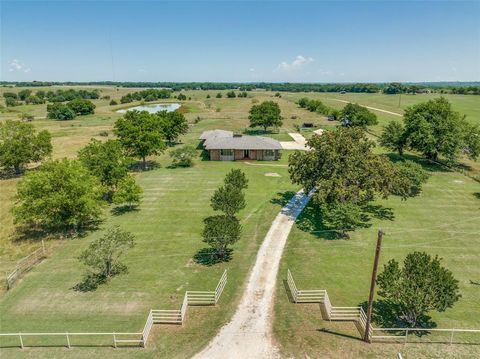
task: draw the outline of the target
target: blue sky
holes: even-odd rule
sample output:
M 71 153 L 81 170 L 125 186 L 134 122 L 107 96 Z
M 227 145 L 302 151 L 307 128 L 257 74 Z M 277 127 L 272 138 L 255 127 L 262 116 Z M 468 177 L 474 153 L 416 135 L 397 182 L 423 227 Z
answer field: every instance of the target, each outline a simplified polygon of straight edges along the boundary
M 91 81 L 104 80 L 127 81 L 251 81 L 300 82 L 465 81 L 480 80 L 480 1 L 381 1 L 308 1 L 209 1 L 81 1 L 0 1 L 0 79 L 7 81 L 41 80 L 62 81 Z

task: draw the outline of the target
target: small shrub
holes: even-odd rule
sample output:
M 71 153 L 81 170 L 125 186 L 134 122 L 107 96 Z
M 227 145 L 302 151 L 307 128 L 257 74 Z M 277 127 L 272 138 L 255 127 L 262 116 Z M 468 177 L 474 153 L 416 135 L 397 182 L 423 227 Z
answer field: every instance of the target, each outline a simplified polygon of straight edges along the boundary
M 110 136 L 109 135 L 108 131 L 104 131 L 106 130 L 102 131 L 99 133 L 99 136 L 106 137 Z
M 196 153 L 196 151 L 194 147 L 190 146 L 185 146 L 175 149 L 170 152 L 170 156 L 172 159 L 172 166 L 175 167 L 191 167 L 193 164 L 193 159 Z
M 118 105 L 118 102 L 116 100 L 112 99 L 109 104 L 111 106 Z

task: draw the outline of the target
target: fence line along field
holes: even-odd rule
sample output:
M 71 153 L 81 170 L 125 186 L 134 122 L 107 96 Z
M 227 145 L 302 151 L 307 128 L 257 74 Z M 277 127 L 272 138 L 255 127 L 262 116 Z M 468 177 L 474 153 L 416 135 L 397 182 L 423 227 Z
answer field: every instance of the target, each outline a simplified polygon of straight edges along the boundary
M 39 332 L 0 333 L 0 337 L 5 343 L 1 343 L 0 346 L 5 347 L 13 346 L 12 341 L 18 338 L 18 345 L 20 349 L 30 346 L 30 338 L 34 337 L 40 340 L 32 346 L 41 347 L 64 346 L 70 348 L 76 346 L 77 342 L 73 340 L 79 337 L 86 338 L 78 346 L 105 346 L 105 341 L 97 342 L 94 340 L 90 342 L 87 340 L 99 337 L 113 340 L 111 345 L 115 348 L 122 346 L 140 346 L 144 348 L 147 346 L 149 336 L 154 324 L 183 324 L 185 317 L 188 305 L 216 305 L 218 302 L 227 282 L 227 270 L 225 270 L 220 278 L 218 283 L 214 291 L 186 291 L 180 310 L 165 310 L 151 309 L 147 317 L 143 331 L 141 333 L 129 332 L 67 332 L 63 333 L 47 332 L 43 333 Z M 51 340 L 51 338 L 65 337 L 65 343 L 59 344 Z
M 44 238 L 46 249 L 52 253 L 15 282 L 11 289 L 0 294 L 0 332 L 32 332 L 77 333 L 86 330 L 99 333 L 110 333 L 113 327 L 121 333 L 143 327 L 150 308 L 178 308 L 186 292 L 200 288 L 214 288 L 223 272 L 228 267 L 228 281 L 218 308 L 190 307 L 183 326 L 152 326 L 146 350 L 112 352 L 110 348 L 73 347 L 68 353 L 71 357 L 103 356 L 152 358 L 157 357 L 186 358 L 198 352 L 231 317 L 244 287 L 246 275 L 254 260 L 257 250 L 273 219 L 282 206 L 299 188 L 290 181 L 287 164 L 290 151 L 282 151 L 282 158 L 274 163 L 220 162 L 203 160 L 199 148 L 191 168 L 172 168 L 168 152 L 150 158 L 159 165 L 148 171 L 131 172 L 143 190 L 143 201 L 136 210 L 120 214 L 106 207 L 99 229 L 75 239 Z M 281 264 L 280 276 L 290 268 L 302 287 L 327 288 L 330 296 L 343 306 L 357 307 L 366 300 L 374 245 L 374 231 L 380 226 L 386 230 L 381 260 L 382 264 L 393 258 L 400 259 L 413 250 L 424 250 L 443 257 L 443 262 L 459 280 L 462 297 L 453 308 L 432 316 L 439 328 L 479 328 L 479 290 L 480 270 L 477 264 L 480 252 L 478 211 L 480 207 L 480 184 L 460 173 L 422 163 L 431 175 L 420 196 L 404 201 L 393 197 L 374 204 L 393 211 L 394 217 L 380 213 L 370 221 L 370 227 L 356 230 L 349 240 L 334 240 L 322 226 L 312 205 L 306 208 L 290 234 Z M 179 103 L 189 123 L 188 133 L 181 137 L 181 142 L 197 147 L 200 134 L 205 130 L 222 129 L 256 136 L 260 132 L 249 127 L 248 112 L 253 105 L 269 99 L 279 104 L 284 121 L 279 130 L 264 134 L 280 141 L 292 140 L 288 133 L 297 132 L 303 123 L 313 123 L 313 127 L 300 131 L 308 139 L 318 127 L 329 131 L 338 124 L 322 115 L 299 107 L 295 102 L 302 97 L 317 99 L 332 107 L 341 108 L 346 104 L 337 100 L 354 101 L 360 104 L 402 114 L 406 106 L 440 96 L 439 94 L 403 95 L 281 92 L 281 98 L 271 91 L 249 91 L 246 98 L 227 98 L 226 91 L 181 91 L 187 98 L 159 100 L 154 103 Z M 367 347 L 358 340 L 358 333 L 351 323 L 323 322 L 316 304 L 296 306 L 289 303 L 282 278 L 278 277 L 274 329 L 283 354 L 316 357 L 334 357 L 340 346 L 345 357 L 392 357 L 401 350 L 403 354 L 421 358 L 432 354 L 441 355 L 445 349 L 437 344 L 427 347 L 415 344 L 383 346 L 377 343 Z M 110 101 L 140 89 L 100 86 L 100 98 L 92 101 L 96 106 L 95 113 L 66 121 L 46 119 L 46 104 L 8 107 L 0 109 L 0 121 L 19 119 L 24 112 L 34 115 L 32 123 L 37 130 L 46 129 L 52 133 L 53 158 L 76 158 L 77 152 L 93 138 L 103 141 L 114 138 L 113 123 L 123 115 L 115 110 L 142 104 L 139 100 L 128 104 L 110 105 Z M 203 218 L 212 214 L 209 198 L 221 184 L 226 172 L 239 167 L 247 176 L 246 207 L 237 215 L 244 230 L 242 237 L 234 246 L 230 262 L 208 266 L 200 263 L 197 255 L 206 245 L 202 241 Z M 123 258 L 129 272 L 115 277 L 94 291 L 76 291 L 86 269 L 78 260 L 79 255 L 110 226 L 117 225 L 136 236 L 136 244 Z M 14 271 L 17 261 L 39 248 L 39 241 L 23 237 L 16 232 L 11 212 L 16 186 L 21 177 L 0 178 L 0 270 L 4 273 Z M 446 95 L 455 110 L 465 114 L 471 123 L 480 123 L 477 96 Z M 49 358 L 63 355 L 64 348 L 29 348 L 23 352 L 15 348 L 2 348 L 7 357 Z M 457 358 L 480 355 L 477 347 L 453 346 L 447 350 Z M 378 111 L 379 124 L 372 129 L 377 135 L 389 120 L 400 118 Z M 463 160 L 465 170 L 474 175 L 480 173 L 478 164 Z M 66 346 L 66 338 L 62 333 L 56 344 Z M 75 338 L 77 345 L 88 344 L 87 338 Z M 30 345 L 40 344 L 39 338 L 30 337 Z M 1 87 L 0 98 L 4 92 L 21 90 Z M 38 89 L 47 90 L 67 87 L 52 86 Z M 112 337 L 107 337 L 106 346 L 112 346 Z

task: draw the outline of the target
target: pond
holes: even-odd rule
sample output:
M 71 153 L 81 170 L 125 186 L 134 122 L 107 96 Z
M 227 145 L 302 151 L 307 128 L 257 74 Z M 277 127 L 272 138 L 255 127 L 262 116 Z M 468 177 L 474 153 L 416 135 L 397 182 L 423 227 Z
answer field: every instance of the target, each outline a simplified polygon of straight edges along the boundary
M 129 108 L 125 109 L 118 110 L 115 112 L 121 113 L 125 113 L 128 111 L 135 110 L 142 111 L 146 111 L 150 113 L 154 113 L 162 111 L 172 112 L 178 109 L 181 105 L 177 103 L 171 103 L 167 104 L 160 104 L 142 105 Z

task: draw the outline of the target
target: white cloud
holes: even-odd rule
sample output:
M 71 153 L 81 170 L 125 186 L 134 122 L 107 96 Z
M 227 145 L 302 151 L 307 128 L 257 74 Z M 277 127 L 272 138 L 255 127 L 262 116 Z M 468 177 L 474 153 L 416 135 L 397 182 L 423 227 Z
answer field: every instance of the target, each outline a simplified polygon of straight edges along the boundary
M 249 71 L 251 72 L 255 72 L 255 68 L 250 68 Z
M 137 71 L 141 73 L 145 73 L 148 71 L 146 69 L 142 68 L 138 68 Z
M 31 69 L 30 68 L 25 66 L 22 62 L 16 59 L 13 59 L 13 60 L 9 62 L 9 72 L 22 72 L 27 73 L 31 71 Z
M 288 72 L 297 71 L 301 69 L 305 66 L 314 61 L 315 60 L 311 57 L 305 57 L 301 55 L 299 55 L 290 63 L 288 63 L 284 61 L 279 64 L 276 68 L 277 71 L 284 71 Z

